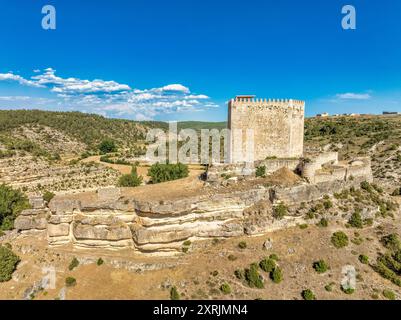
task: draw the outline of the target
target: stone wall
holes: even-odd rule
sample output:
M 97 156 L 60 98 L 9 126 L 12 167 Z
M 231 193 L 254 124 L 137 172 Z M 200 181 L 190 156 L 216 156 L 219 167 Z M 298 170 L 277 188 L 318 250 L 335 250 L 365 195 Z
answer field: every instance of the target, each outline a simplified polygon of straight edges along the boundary
M 276 188 L 272 191 L 273 193 L 271 199 L 274 203 L 284 203 L 289 206 L 293 205 L 297 205 L 303 202 L 307 202 L 312 201 L 323 198 L 325 195 L 329 195 L 351 187 L 359 188 L 361 182 L 366 181 L 368 177 L 360 176 L 350 180 L 337 180 L 320 182 L 315 184 L 304 184 L 288 188 Z
M 306 178 L 313 183 L 316 171 L 321 169 L 324 164 L 330 164 L 334 165 L 338 163 L 338 152 L 320 152 L 322 153 L 317 153 L 305 155 L 305 158 L 302 169 L 302 176 Z
M 310 183 L 314 184 L 339 180 L 349 180 L 355 177 L 361 177 L 370 182 L 373 178 L 371 168 L 371 161 L 369 157 L 363 157 L 357 158 L 351 161 L 338 161 L 338 152 L 324 152 L 311 155 L 304 159 L 302 164 L 299 167 L 302 177 L 306 178 Z
M 206 176 L 206 180 L 211 183 L 219 182 L 224 179 L 228 177 L 254 177 L 257 168 L 261 166 L 266 166 L 266 174 L 271 174 L 282 168 L 286 168 L 292 171 L 294 171 L 299 167 L 301 163 L 300 159 L 265 159 L 267 160 L 257 161 L 254 163 L 249 163 L 221 164 L 214 164 L 209 167 Z
M 39 231 L 46 230 L 48 226 L 48 222 L 47 219 L 50 213 L 47 207 L 45 202 L 42 197 L 32 197 L 28 199 L 32 208 L 23 211 L 19 214 L 14 222 L 14 226 L 16 230 L 23 231 Z
M 268 100 L 244 98 L 236 98 L 229 101 L 229 107 L 228 126 L 231 131 L 230 145 L 229 149 L 230 161 L 234 163 L 244 161 L 247 157 L 246 150 L 247 146 L 245 137 L 247 130 L 252 129 L 254 132 L 254 160 L 263 160 L 269 157 L 286 158 L 298 158 L 302 156 L 303 152 L 304 126 L 304 109 L 305 103 L 297 100 Z M 242 130 L 243 137 L 240 139 L 236 139 L 236 130 Z
M 294 159 L 268 159 L 256 162 L 255 165 L 257 167 L 261 166 L 265 166 L 266 168 L 266 172 L 267 174 L 271 174 L 278 170 L 282 168 L 286 168 L 292 171 L 296 171 L 300 164 L 300 160 L 301 159 L 298 158 Z
M 326 194 L 332 194 L 345 188 L 358 187 L 361 182 L 367 180 L 369 176 L 358 175 L 350 179 L 329 181 L 313 184 L 303 182 L 291 187 L 270 187 L 262 185 L 255 185 L 246 190 L 236 188 L 224 193 L 224 188 L 213 194 L 205 194 L 171 200 L 139 200 L 123 189 L 115 188 L 101 189 L 96 192 L 56 196 L 48 206 L 40 199 L 32 200 L 33 209 L 25 210 L 16 220 L 16 228 L 21 231 L 40 230 L 47 232 L 48 242 L 52 246 L 71 244 L 77 247 L 119 249 L 128 248 L 143 253 L 171 254 L 182 251 L 183 243 L 187 240 L 193 241 L 202 239 L 225 238 L 264 233 L 305 222 L 302 217 L 289 216 L 282 220 L 275 220 L 272 214 L 274 205 L 284 203 L 291 207 L 297 207 L 301 203 L 320 199 Z

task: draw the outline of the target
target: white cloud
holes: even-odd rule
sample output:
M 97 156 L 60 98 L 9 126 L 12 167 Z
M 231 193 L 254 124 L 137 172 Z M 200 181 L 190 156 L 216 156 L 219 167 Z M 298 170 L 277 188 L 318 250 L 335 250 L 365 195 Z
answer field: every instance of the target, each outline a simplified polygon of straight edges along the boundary
M 190 89 L 180 84 L 169 84 L 171 85 L 167 85 L 159 89 L 162 91 L 170 91 L 175 92 L 190 93 Z
M 348 100 L 367 100 L 371 99 L 371 95 L 367 93 L 344 93 L 342 94 L 338 94 L 335 96 L 339 99 Z
M 44 73 L 33 77 L 31 79 L 40 85 L 44 85 L 50 87 L 52 92 L 58 93 L 77 94 L 104 93 L 108 93 L 126 91 L 132 90 L 129 86 L 124 84 L 120 84 L 114 81 L 107 81 L 96 79 L 92 81 L 88 80 L 83 80 L 75 78 L 62 78 L 55 75 L 56 72 L 57 71 L 51 68 L 46 68 Z
M 210 99 L 207 95 L 203 95 L 201 94 L 199 95 L 189 95 L 184 98 L 188 99 Z
M 28 96 L 0 96 L 0 100 L 3 101 L 26 101 L 30 99 L 30 97 Z
M 0 74 L 0 81 L 17 81 L 20 85 L 47 88 L 50 94 L 55 94 L 56 99 L 52 100 L 52 104 L 63 110 L 83 110 L 107 116 L 128 116 L 138 120 L 150 120 L 161 114 L 168 114 L 180 112 L 199 111 L 217 107 L 215 103 L 211 101 L 207 95 L 201 94 L 192 94 L 189 88 L 181 84 L 169 84 L 158 88 L 144 89 L 134 89 L 126 84 L 122 84 L 112 80 L 108 81 L 99 79 L 91 80 L 84 80 L 72 77 L 64 78 L 56 75 L 56 70 L 52 68 L 48 68 L 43 70 L 34 70 L 35 75 L 28 79 L 22 77 L 11 72 L 4 74 Z M 36 105 L 45 103 L 48 99 L 43 98 L 43 101 L 36 100 Z M 25 97 L 28 99 L 19 98 L 20 101 L 31 102 L 30 97 Z M 7 97 L 3 97 L 0 101 L 6 101 Z M 14 98 L 13 101 L 17 102 L 18 98 Z
M 15 81 L 22 85 L 37 87 L 41 87 L 41 85 L 36 82 L 29 80 L 27 80 L 20 76 L 9 72 L 10 73 L 1 74 L 0 72 L 0 81 Z

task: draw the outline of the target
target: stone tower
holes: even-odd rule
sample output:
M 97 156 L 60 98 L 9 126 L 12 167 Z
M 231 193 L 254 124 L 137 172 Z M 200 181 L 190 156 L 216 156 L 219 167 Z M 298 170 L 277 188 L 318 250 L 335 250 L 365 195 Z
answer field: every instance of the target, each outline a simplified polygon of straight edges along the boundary
M 304 128 L 304 114 L 305 102 L 297 100 L 255 99 L 254 96 L 238 96 L 234 99 L 230 100 L 228 107 L 228 129 L 230 129 L 229 150 L 229 162 L 233 163 L 240 162 L 244 162 L 247 144 L 246 139 L 246 130 L 253 130 L 254 141 L 253 146 L 253 157 L 254 161 L 263 160 L 270 157 L 285 158 L 300 158 L 303 154 Z M 242 129 L 242 138 L 239 139 L 237 133 L 241 131 L 236 129 Z

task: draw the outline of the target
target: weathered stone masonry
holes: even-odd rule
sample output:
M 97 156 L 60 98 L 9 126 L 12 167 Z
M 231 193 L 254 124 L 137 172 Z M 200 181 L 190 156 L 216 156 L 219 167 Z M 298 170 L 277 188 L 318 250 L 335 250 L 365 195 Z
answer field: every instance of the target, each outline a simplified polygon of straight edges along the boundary
M 187 240 L 193 241 L 203 239 L 238 237 L 238 236 L 260 234 L 306 222 L 303 217 L 288 216 L 281 220 L 274 219 L 272 215 L 273 207 L 280 202 L 290 206 L 297 206 L 301 203 L 319 199 L 326 195 L 352 186 L 358 187 L 363 180 L 371 181 L 371 172 L 365 163 L 355 167 L 354 174 L 350 180 L 345 176 L 340 179 L 335 176 L 333 180 L 313 184 L 302 182 L 295 186 L 285 187 L 257 185 L 246 190 L 223 192 L 212 195 L 204 194 L 172 200 L 156 200 L 148 201 L 138 200 L 135 196 L 127 195 L 123 189 L 116 188 L 104 189 L 83 194 L 56 196 L 48 206 L 36 199 L 34 209 L 25 211 L 15 220 L 15 228 L 21 231 L 29 231 L 34 230 L 47 232 L 49 244 L 53 246 L 71 244 L 79 248 L 101 248 L 120 249 L 127 248 L 144 253 L 168 253 L 181 252 L 183 242 Z
M 304 114 L 305 102 L 297 100 L 256 99 L 249 97 L 238 97 L 229 101 L 228 112 L 228 127 L 231 133 L 229 148 L 229 155 L 230 163 L 243 162 L 246 157 L 246 131 L 252 129 L 254 133 L 254 161 L 263 160 L 269 157 L 286 158 L 298 158 L 302 156 L 303 152 L 304 126 Z M 242 139 L 238 139 L 236 136 L 236 130 L 242 130 Z

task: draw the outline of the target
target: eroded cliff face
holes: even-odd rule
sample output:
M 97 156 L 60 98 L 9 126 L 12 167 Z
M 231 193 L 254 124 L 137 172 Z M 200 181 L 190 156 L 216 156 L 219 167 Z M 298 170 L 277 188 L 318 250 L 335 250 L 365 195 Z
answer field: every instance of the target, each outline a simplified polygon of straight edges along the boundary
M 303 182 L 291 187 L 270 187 L 263 185 L 256 185 L 247 189 L 235 189 L 221 193 L 215 192 L 201 193 L 197 196 L 179 197 L 173 200 L 146 200 L 138 197 L 124 189 L 115 188 L 101 189 L 96 192 L 83 193 L 73 195 L 57 196 L 47 205 L 38 198 L 31 200 L 33 209 L 24 211 L 17 219 L 15 223 L 16 228 L 22 231 L 35 230 L 47 232 L 49 246 L 72 244 L 76 247 L 121 249 L 128 248 L 145 253 L 173 253 L 182 252 L 184 242 L 212 238 L 225 238 L 260 234 L 305 222 L 304 217 L 294 215 L 278 220 L 273 218 L 273 208 L 278 202 L 295 207 L 301 203 L 319 199 L 324 196 L 352 186 L 357 187 L 367 177 L 360 177 L 349 181 L 334 181 L 329 183 L 311 184 Z
M 96 195 L 92 194 L 87 199 L 60 199 L 56 198 L 49 204 L 51 215 L 48 222 L 48 236 L 50 245 L 57 245 L 71 242 L 77 246 L 88 247 L 131 248 L 144 252 L 162 252 L 181 251 L 182 243 L 189 239 L 195 239 L 221 237 L 234 237 L 244 234 L 244 209 L 251 206 L 260 199 L 269 199 L 269 191 L 264 188 L 247 192 L 239 192 L 235 194 L 214 195 L 209 198 L 204 196 L 193 197 L 172 201 L 139 201 L 135 199 L 128 198 L 116 191 L 120 189 L 110 189 L 109 193 L 114 193 L 113 197 L 104 198 L 105 191 Z

